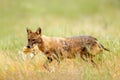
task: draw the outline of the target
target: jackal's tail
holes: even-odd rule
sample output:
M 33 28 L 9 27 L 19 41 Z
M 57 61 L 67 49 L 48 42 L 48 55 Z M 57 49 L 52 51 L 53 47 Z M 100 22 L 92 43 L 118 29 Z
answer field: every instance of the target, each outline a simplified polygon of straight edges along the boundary
M 97 41 L 96 41 L 100 49 L 101 48 L 102 50 L 111 51 L 109 49 L 105 48 L 102 44 Z
M 99 44 L 100 48 L 101 48 L 107 51 L 111 51 L 110 50 L 106 48 L 101 44 Z

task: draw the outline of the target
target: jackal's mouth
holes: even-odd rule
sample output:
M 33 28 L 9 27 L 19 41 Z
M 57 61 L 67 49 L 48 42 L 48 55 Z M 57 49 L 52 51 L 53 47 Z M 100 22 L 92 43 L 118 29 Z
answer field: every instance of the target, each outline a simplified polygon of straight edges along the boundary
M 35 43 L 34 45 L 33 43 L 33 47 L 38 46 L 38 43 Z

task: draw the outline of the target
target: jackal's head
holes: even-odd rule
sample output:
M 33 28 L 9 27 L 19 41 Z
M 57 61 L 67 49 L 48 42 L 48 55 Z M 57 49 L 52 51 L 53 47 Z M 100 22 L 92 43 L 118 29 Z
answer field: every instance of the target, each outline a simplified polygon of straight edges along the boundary
M 37 32 L 32 32 L 31 30 L 27 28 L 26 31 L 27 29 L 27 34 L 28 36 L 27 37 L 28 41 L 27 48 L 33 48 L 35 45 L 42 44 L 42 36 L 41 38 L 42 35 L 40 26 L 36 31 Z

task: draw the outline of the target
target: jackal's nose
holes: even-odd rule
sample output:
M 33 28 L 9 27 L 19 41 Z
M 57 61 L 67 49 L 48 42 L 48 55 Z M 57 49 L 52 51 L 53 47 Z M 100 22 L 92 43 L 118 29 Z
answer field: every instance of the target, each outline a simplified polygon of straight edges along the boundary
M 28 48 L 30 48 L 29 44 L 27 47 Z

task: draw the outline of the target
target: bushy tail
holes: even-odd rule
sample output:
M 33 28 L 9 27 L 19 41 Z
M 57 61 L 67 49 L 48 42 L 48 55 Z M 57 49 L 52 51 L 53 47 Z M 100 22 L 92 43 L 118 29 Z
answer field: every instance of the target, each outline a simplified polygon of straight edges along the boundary
M 107 51 L 111 51 L 110 50 L 106 48 L 101 44 L 100 43 L 100 47 L 105 50 Z
M 97 41 L 96 41 L 99 47 L 100 48 L 107 51 L 111 51 L 109 49 L 105 48 L 102 44 Z

